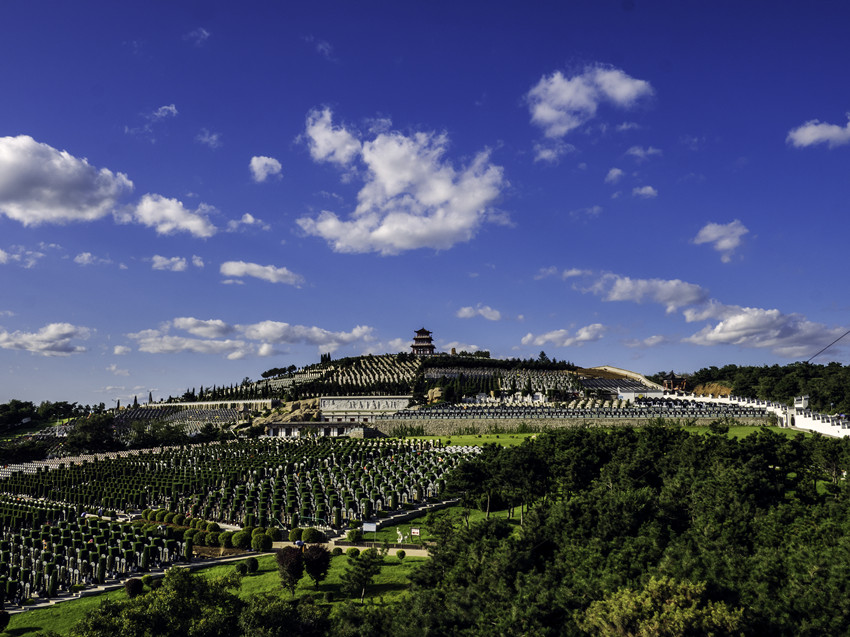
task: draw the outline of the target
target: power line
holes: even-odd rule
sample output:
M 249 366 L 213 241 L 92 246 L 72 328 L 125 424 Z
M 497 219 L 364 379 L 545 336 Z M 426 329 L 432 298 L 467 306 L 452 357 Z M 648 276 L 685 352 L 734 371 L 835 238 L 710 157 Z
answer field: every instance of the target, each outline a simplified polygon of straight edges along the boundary
M 850 333 L 850 330 L 849 330 L 843 334 L 828 345 L 819 351 L 807 360 L 806 363 L 808 363 L 816 357 L 831 347 Z

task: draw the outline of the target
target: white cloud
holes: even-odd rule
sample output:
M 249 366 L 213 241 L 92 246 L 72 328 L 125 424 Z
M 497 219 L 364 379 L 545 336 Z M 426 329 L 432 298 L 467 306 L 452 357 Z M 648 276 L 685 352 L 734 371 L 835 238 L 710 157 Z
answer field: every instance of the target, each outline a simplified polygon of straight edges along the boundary
M 151 260 L 152 262 L 152 269 L 157 270 L 165 270 L 175 272 L 181 272 L 187 270 L 187 259 L 180 257 L 166 257 L 158 255 L 154 255 Z
M 146 121 L 143 125 L 136 127 L 125 126 L 124 130 L 126 134 L 137 135 L 148 138 L 152 143 L 156 141 L 153 135 L 154 125 L 161 121 L 171 118 L 176 117 L 179 113 L 174 103 L 162 106 L 149 113 L 140 115 Z
M 641 128 L 641 126 L 634 122 L 624 122 L 616 126 L 616 130 L 619 132 L 623 132 L 631 130 L 636 130 Z
M 1 249 L 0 250 L 0 264 L 7 264 L 11 257 L 8 253 Z
M 174 103 L 169 105 L 165 105 L 160 107 L 151 113 L 148 118 L 155 121 L 171 117 L 175 117 L 178 115 L 178 111 Z
M 91 252 L 84 252 L 74 256 L 74 262 L 80 265 L 86 266 L 89 265 L 93 265 L 112 264 L 111 260 L 107 258 L 95 257 Z
M 625 174 L 623 170 L 615 167 L 612 167 L 608 172 L 605 178 L 605 183 L 614 184 L 618 182 Z
M 330 109 L 326 108 L 321 111 L 315 110 L 308 115 L 306 125 L 306 133 L 311 157 L 316 161 L 327 161 L 343 166 L 351 162 L 361 151 L 361 144 L 357 137 L 343 127 L 333 127 L 332 122 L 332 114 Z
M 526 97 L 534 124 L 542 128 L 547 138 L 559 138 L 593 118 L 600 104 L 607 102 L 623 108 L 630 108 L 642 97 L 652 95 L 653 90 L 648 82 L 632 78 L 621 70 L 600 65 L 587 66 L 581 74 L 568 78 L 558 71 L 549 76 L 544 76 L 529 92 Z
M 160 354 L 192 353 L 224 355 L 231 360 L 244 358 L 243 357 L 255 350 L 251 345 L 239 340 L 210 340 L 175 336 L 169 335 L 160 330 L 144 330 L 140 332 L 126 335 L 137 342 L 139 351 L 147 353 Z
M 194 267 L 199 268 L 203 268 L 205 264 L 201 256 L 193 255 L 192 258 L 192 263 Z
M 184 35 L 183 39 L 191 42 L 198 47 L 202 46 L 211 35 L 209 31 L 204 28 L 199 27 Z
M 196 237 L 207 238 L 212 236 L 216 233 L 217 229 L 206 216 L 215 209 L 202 203 L 195 212 L 185 208 L 180 200 L 167 198 L 156 194 L 145 194 L 135 207 L 130 218 L 142 224 L 155 229 L 158 234 L 169 235 L 178 232 L 187 232 Z M 125 216 L 124 221 L 128 220 Z
M 653 198 L 657 197 L 658 193 L 656 189 L 651 186 L 647 185 L 642 187 L 635 187 L 632 192 L 633 196 L 635 196 L 647 199 Z
M 707 243 L 712 245 L 713 249 L 721 253 L 721 262 L 727 263 L 730 262 L 734 251 L 740 246 L 742 236 L 750 231 L 737 219 L 727 224 L 708 223 L 699 231 L 693 242 L 698 245 Z
M 405 352 L 409 350 L 411 345 L 410 341 L 402 338 L 397 338 L 389 341 L 388 344 L 392 351 Z
M 333 352 L 341 346 L 359 341 L 371 341 L 373 328 L 366 326 L 357 326 L 349 332 L 332 332 L 322 328 L 297 325 L 274 321 L 263 321 L 258 323 L 238 327 L 247 338 L 275 344 L 288 343 L 292 344 L 301 343 L 316 345 L 322 352 Z
M 479 316 L 491 321 L 499 321 L 501 318 L 501 313 L 489 306 L 479 304 L 475 307 L 469 306 L 460 308 L 455 315 L 459 318 L 472 318 Z
M 179 317 L 172 320 L 172 325 L 177 329 L 186 331 L 195 336 L 206 338 L 220 338 L 228 335 L 234 332 L 235 328 L 219 319 L 213 319 L 205 320 L 189 317 Z
M 472 344 L 464 343 L 457 341 L 449 342 L 445 343 L 440 347 L 444 351 L 449 352 L 453 349 L 459 352 L 463 351 L 470 352 L 475 352 L 481 349 L 479 346 Z
M 580 346 L 585 343 L 600 340 L 608 329 L 599 322 L 579 328 L 573 335 L 566 329 L 555 330 L 541 335 L 536 335 L 529 333 L 521 339 L 521 343 L 526 346 L 531 345 L 540 346 L 550 344 L 557 347 L 561 347 Z
M 124 193 L 132 191 L 133 185 L 125 174 L 112 172 L 105 168 L 97 169 L 84 158 L 78 158 L 45 144 L 37 142 L 27 135 L 0 138 L 0 213 L 27 226 L 36 226 L 46 223 L 62 224 L 74 221 L 91 221 L 102 218 L 114 210 L 118 200 Z
M 311 145 L 313 157 L 343 164 L 350 162 L 359 154 L 367 169 L 366 181 L 358 196 L 358 205 L 349 220 L 341 220 L 334 212 L 324 211 L 316 218 L 301 218 L 296 221 L 306 233 L 325 238 L 336 252 L 360 253 L 374 251 L 386 255 L 419 248 L 448 249 L 458 242 L 470 240 L 484 222 L 506 223 L 505 217 L 490 210 L 504 183 L 502 169 L 490 163 L 488 152 L 480 152 L 467 167 L 457 170 L 443 158 L 449 142 L 445 134 L 418 133 L 408 136 L 394 132 L 381 134 L 360 146 L 349 141 Z M 335 139 L 353 139 L 345 129 L 331 129 L 329 110 L 322 113 L 323 131 L 334 130 Z M 308 136 L 315 138 L 308 128 Z
M 623 342 L 625 346 L 631 348 L 643 348 L 641 349 L 656 347 L 670 342 L 666 336 L 660 335 L 654 335 L 643 339 L 634 339 Z
M 549 140 L 545 143 L 536 143 L 534 146 L 535 162 L 540 162 L 557 163 L 561 156 L 565 154 L 575 152 L 576 148 L 574 145 L 565 143 L 560 140 Z
M 248 276 L 258 278 L 273 283 L 283 283 L 296 286 L 300 286 L 304 281 L 302 276 L 294 273 L 284 267 L 276 267 L 271 265 L 263 266 L 257 264 L 240 261 L 229 261 L 224 263 L 220 267 L 220 272 L 223 276 L 232 277 L 243 277 Z
M 195 140 L 199 143 L 203 144 L 213 149 L 218 148 L 222 145 L 220 133 L 214 133 L 203 127 L 200 132 L 196 135 Z
M 237 232 L 246 227 L 255 227 L 268 232 L 271 228 L 271 226 L 260 219 L 256 218 L 249 213 L 244 213 L 240 220 L 229 220 L 227 228 L 227 232 Z
M 663 152 L 659 149 L 650 146 L 646 148 L 639 146 L 632 146 L 627 150 L 625 154 L 634 158 L 639 162 L 645 161 L 653 156 L 660 156 Z
M 34 333 L 29 333 L 17 331 L 11 333 L 0 328 L 0 348 L 14 350 L 21 350 L 45 356 L 64 356 L 87 351 L 84 346 L 71 344 L 73 340 L 86 340 L 90 334 L 89 328 L 75 326 L 68 323 L 51 323 Z
M 824 123 L 816 119 L 809 121 L 797 128 L 790 130 L 786 138 L 787 143 L 799 148 L 825 143 L 832 148 L 850 143 L 850 121 L 843 127 L 837 125 Z M 847 116 L 850 120 L 850 112 Z
M 668 314 L 683 306 L 698 305 L 708 301 L 708 294 L 706 290 L 698 285 L 685 282 L 678 279 L 669 280 L 657 279 L 633 279 L 629 277 L 612 274 L 605 274 L 600 277 L 589 290 L 601 296 L 607 301 L 631 301 L 639 303 L 648 300 L 664 305 Z
M 822 324 L 809 321 L 799 314 L 784 314 L 776 309 L 767 309 L 731 306 L 724 306 L 725 318 L 714 325 L 709 325 L 684 341 L 700 345 L 732 345 L 749 348 L 766 348 L 778 355 L 790 358 L 800 358 L 810 355 L 842 335 L 847 330 L 843 327 L 830 328 Z
M 119 345 L 113 348 L 113 354 L 121 356 L 121 355 L 125 355 L 131 352 L 131 348 L 124 346 Z
M 547 268 L 541 268 L 534 277 L 535 281 L 554 276 L 558 276 L 565 280 L 571 278 L 593 274 L 592 271 L 575 268 L 566 269 L 561 272 L 555 265 Z
M 117 368 L 119 367 L 115 364 L 111 364 L 105 369 L 114 375 L 119 376 L 129 376 L 129 370 Z
M 253 180 L 258 183 L 264 182 L 270 177 L 280 176 L 282 169 L 281 163 L 275 158 L 263 156 L 255 156 L 251 158 L 249 166 L 251 171 Z

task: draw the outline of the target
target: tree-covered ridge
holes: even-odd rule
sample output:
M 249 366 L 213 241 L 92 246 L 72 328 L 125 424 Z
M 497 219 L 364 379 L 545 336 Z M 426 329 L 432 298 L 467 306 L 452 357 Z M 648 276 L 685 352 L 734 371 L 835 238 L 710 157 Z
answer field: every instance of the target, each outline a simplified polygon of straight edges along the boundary
M 730 387 L 734 395 L 789 404 L 797 396 L 808 395 L 810 399 L 810 408 L 821 413 L 850 413 L 850 367 L 833 362 L 826 365 L 799 362 L 781 366 L 739 366 L 732 364 L 719 368 L 714 366 L 701 369 L 688 377 L 688 389 L 711 383 L 720 383 Z M 668 372 L 660 372 L 648 379 L 661 383 Z
M 471 505 L 531 506 L 518 530 L 500 519 L 467 526 L 462 520 L 434 522 L 441 535 L 428 562 L 419 570 L 410 596 L 396 608 L 364 610 L 371 635 L 392 635 L 408 626 L 404 634 L 661 635 L 836 635 L 850 632 L 850 550 L 850 491 L 841 473 L 850 466 L 850 441 L 817 437 L 788 439 L 765 430 L 738 441 L 719 435 L 699 436 L 674 428 L 653 426 L 645 429 L 574 429 L 557 431 L 515 448 L 489 449 L 457 474 L 452 488 Z

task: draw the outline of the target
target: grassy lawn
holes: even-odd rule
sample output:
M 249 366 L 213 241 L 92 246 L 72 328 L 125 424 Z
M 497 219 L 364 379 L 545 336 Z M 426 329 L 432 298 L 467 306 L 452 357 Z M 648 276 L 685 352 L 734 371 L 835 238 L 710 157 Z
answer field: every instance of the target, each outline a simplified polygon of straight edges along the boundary
M 52 630 L 60 634 L 68 634 L 71 628 L 88 611 L 97 607 L 105 597 L 114 600 L 126 600 L 124 588 L 94 596 L 66 602 L 47 608 L 33 610 L 13 615 L 5 634 L 20 636 L 33 636 L 44 630 Z M 401 561 L 395 556 L 395 551 L 390 551 L 380 573 L 367 590 L 367 599 L 390 602 L 404 594 L 409 584 L 409 574 L 428 558 L 408 557 Z M 273 555 L 258 557 L 259 567 L 258 572 L 243 576 L 239 596 L 245 598 L 262 593 L 274 593 L 287 598 L 290 594 L 282 588 Z M 345 601 L 339 590 L 341 576 L 347 565 L 347 557 L 343 555 L 332 558 L 331 567 L 327 579 L 322 582 L 317 590 L 310 578 L 306 576 L 299 582 L 295 595 L 299 597 L 305 595 L 320 595 L 318 602 L 323 603 L 324 597 L 328 592 L 332 597 L 332 603 Z M 218 577 L 234 572 L 234 562 L 204 568 L 196 573 L 208 577 Z
M 415 439 L 428 440 L 440 440 L 444 445 L 448 444 L 464 446 L 482 446 L 489 443 L 505 446 L 521 445 L 524 440 L 539 434 L 530 434 L 504 433 L 502 434 L 488 434 L 445 436 L 416 436 Z M 786 428 L 763 426 L 731 426 L 728 435 L 734 438 L 741 438 L 756 432 L 761 429 L 768 429 L 776 433 L 792 438 L 802 432 Z M 709 432 L 708 426 L 682 426 L 686 430 L 693 433 L 705 434 Z
M 763 429 L 782 435 L 788 438 L 795 438 L 798 434 L 809 435 L 813 434 L 791 429 L 772 426 L 730 426 L 727 437 L 739 439 L 745 437 Z M 709 433 L 708 427 L 702 426 L 687 426 L 683 428 L 692 433 L 705 434 Z

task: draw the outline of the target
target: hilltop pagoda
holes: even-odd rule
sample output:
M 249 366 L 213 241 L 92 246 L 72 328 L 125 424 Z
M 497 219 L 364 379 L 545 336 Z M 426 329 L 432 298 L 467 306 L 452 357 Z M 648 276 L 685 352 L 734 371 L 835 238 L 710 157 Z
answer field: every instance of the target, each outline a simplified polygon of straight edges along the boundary
M 432 337 L 432 333 L 424 328 L 421 328 L 415 332 L 414 342 L 411 347 L 413 355 L 420 357 L 434 356 L 436 352 Z

